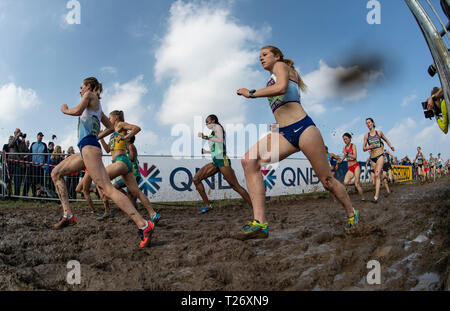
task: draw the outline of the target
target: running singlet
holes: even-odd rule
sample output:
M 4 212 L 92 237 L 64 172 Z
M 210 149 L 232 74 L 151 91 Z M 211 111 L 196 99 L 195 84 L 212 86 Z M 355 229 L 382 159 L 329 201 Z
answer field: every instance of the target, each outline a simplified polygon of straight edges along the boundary
M 385 152 L 383 155 L 384 155 L 384 163 L 387 164 L 391 164 L 392 159 L 390 155 L 389 154 Z
M 209 142 L 208 142 L 213 160 L 226 158 L 226 145 L 223 143 L 218 143 L 210 140 Z M 214 133 L 213 133 L 208 137 L 211 138 L 215 138 Z
M 297 83 L 291 80 L 289 80 L 288 88 L 285 94 L 271 97 L 268 97 L 268 100 L 273 113 L 274 111 L 280 107 L 289 102 L 295 102 L 300 103 L 300 94 L 299 90 L 298 85 Z M 271 86 L 275 84 L 276 82 L 276 75 L 272 74 L 270 79 L 267 84 L 267 86 Z
M 417 158 L 417 164 L 419 165 L 423 165 L 423 159 L 421 155 L 420 154 Z
M 128 151 L 127 150 L 127 141 L 122 139 L 122 140 L 119 141 L 118 138 L 121 137 L 123 138 L 123 135 L 120 134 L 115 131 L 114 132 L 110 137 L 110 147 L 111 151 L 118 150 Z
M 85 109 L 81 115 L 78 120 L 78 142 L 81 142 L 84 138 L 89 136 L 93 136 L 97 137 L 100 130 L 100 123 L 102 112 L 101 104 L 99 103 L 98 111 L 94 111 L 90 109 Z
M 377 131 L 374 131 L 377 133 L 373 136 L 371 136 L 369 131 L 368 138 L 368 142 L 369 146 L 372 145 L 374 145 L 375 148 L 380 148 L 382 143 L 381 140 L 380 136 L 379 136 Z
M 349 154 L 353 155 L 353 143 L 351 143 L 349 147 L 349 148 L 348 150 L 346 146 L 344 149 L 344 151 L 345 151 L 347 155 L 346 156 L 347 161 L 356 161 L 356 159 L 353 159 L 349 157 Z

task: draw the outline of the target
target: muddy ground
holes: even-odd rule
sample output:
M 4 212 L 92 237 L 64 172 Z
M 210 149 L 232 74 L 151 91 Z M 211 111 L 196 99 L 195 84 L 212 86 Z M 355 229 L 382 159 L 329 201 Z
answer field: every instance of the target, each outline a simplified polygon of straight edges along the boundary
M 150 249 L 138 249 L 137 228 L 123 213 L 101 222 L 80 207 L 74 209 L 79 224 L 60 231 L 50 229 L 61 213 L 57 203 L 13 202 L 0 201 L 0 290 L 360 290 L 447 290 L 449 286 L 450 256 L 450 177 L 428 184 L 406 184 L 393 186 L 394 193 L 387 198 L 382 197 L 378 204 L 360 202 L 356 194 L 350 196 L 361 215 L 360 227 L 350 234 L 344 232 L 345 219 L 343 209 L 324 195 L 313 197 L 271 199 L 268 203 L 268 212 L 270 224 L 270 238 L 263 240 L 239 241 L 230 238 L 230 234 L 240 229 L 252 215 L 249 208 L 237 202 L 218 207 L 206 214 L 197 216 L 198 207 L 156 207 L 163 217 L 154 233 Z M 71 259 L 81 262 L 81 285 L 69 285 L 66 280 L 69 270 L 66 265 Z M 369 260 L 378 260 L 381 266 L 381 285 L 369 285 L 366 281 Z M 367 198 L 373 196 L 373 191 L 365 193 Z

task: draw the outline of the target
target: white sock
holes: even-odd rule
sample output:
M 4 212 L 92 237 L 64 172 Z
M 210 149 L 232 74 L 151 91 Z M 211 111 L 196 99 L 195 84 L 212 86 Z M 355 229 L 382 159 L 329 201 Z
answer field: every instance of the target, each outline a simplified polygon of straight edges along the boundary
M 148 223 L 149 222 L 145 221 L 146 225 L 144 227 L 140 228 L 140 230 L 144 230 L 148 227 Z

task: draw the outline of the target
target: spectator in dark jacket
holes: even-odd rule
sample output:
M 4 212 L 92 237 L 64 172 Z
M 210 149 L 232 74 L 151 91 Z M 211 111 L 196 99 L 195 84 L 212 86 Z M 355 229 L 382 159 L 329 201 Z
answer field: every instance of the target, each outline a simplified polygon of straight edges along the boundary
M 35 162 L 31 166 L 32 170 L 32 174 L 33 182 L 31 187 L 33 196 L 36 196 L 36 186 L 39 185 L 42 187 L 44 186 L 44 169 L 47 161 L 47 157 L 48 149 L 46 144 L 42 140 L 44 136 L 42 132 L 39 132 L 37 136 L 37 141 L 32 143 L 31 147 L 30 147 L 32 155 L 32 162 Z
M 14 132 L 14 136 L 10 136 L 8 143 L 8 153 L 16 153 L 8 156 L 8 161 L 7 163 L 11 181 L 14 185 L 14 196 L 20 196 L 20 190 L 24 173 L 25 166 L 23 162 L 24 156 L 17 153 L 22 153 L 26 152 L 26 148 L 25 141 L 26 134 L 23 134 L 18 127 Z

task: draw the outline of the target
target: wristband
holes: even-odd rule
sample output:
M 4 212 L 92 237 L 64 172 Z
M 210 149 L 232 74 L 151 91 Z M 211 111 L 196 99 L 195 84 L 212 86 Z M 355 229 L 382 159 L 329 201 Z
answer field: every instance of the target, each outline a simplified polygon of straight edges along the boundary
M 253 89 L 249 91 L 249 97 L 252 98 L 256 98 L 254 95 L 254 94 L 256 91 L 257 90 Z

